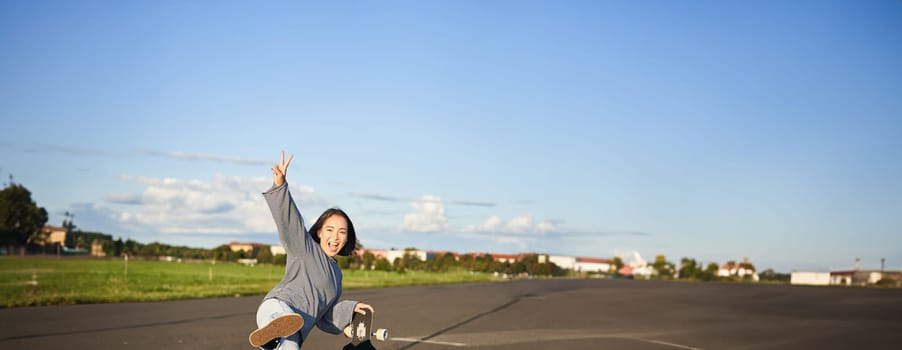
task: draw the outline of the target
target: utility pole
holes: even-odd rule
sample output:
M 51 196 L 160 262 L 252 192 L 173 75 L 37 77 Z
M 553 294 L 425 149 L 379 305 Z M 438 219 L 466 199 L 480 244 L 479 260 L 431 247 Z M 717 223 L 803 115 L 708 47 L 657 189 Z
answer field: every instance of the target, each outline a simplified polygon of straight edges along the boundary
M 885 258 L 881 258 L 881 273 L 885 272 L 884 271 L 885 263 Z
M 855 271 L 860 270 L 860 262 L 861 258 L 860 257 L 856 257 L 855 261 Z

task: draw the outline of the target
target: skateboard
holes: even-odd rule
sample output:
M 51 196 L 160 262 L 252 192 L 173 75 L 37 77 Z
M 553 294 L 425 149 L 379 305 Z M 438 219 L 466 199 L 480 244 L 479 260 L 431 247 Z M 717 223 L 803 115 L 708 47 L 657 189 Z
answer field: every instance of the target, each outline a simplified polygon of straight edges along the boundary
M 350 325 L 344 328 L 344 333 L 346 337 L 351 338 L 351 342 L 355 347 L 373 338 L 380 341 L 388 341 L 388 330 L 383 328 L 373 330 L 372 326 L 373 322 L 373 314 L 368 310 L 364 310 L 364 314 L 356 313 L 355 311 Z

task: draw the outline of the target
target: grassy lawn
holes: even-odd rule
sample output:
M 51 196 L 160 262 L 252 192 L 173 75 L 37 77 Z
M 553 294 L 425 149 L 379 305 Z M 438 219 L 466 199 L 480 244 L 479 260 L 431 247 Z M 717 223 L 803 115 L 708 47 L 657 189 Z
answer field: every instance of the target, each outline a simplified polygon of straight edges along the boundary
M 264 294 L 280 280 L 285 267 L 264 265 L 249 267 L 234 263 L 210 262 L 185 263 L 138 260 L 130 260 L 126 263 L 123 259 L 99 259 L 83 258 L 29 257 L 0 256 L 0 299 L 3 303 L 0 307 L 12 307 L 90 303 L 107 303 L 166 300 Z M 490 281 L 494 279 L 490 275 L 461 272 L 438 273 L 408 272 L 404 274 L 376 271 L 344 271 L 344 289 Z

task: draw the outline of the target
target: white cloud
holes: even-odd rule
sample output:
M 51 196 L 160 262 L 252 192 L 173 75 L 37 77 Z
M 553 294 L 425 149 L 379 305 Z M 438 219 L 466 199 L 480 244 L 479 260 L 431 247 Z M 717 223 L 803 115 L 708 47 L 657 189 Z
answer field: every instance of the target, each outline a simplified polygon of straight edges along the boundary
M 419 199 L 411 202 L 411 206 L 415 211 L 404 216 L 400 229 L 403 231 L 412 232 L 441 232 L 446 229 L 448 220 L 445 214 L 444 206 L 440 197 L 429 195 L 424 195 Z
M 532 231 L 533 225 L 531 216 L 520 216 L 512 219 L 504 226 L 503 231 L 509 233 L 526 233 Z
M 488 233 L 521 234 L 540 234 L 554 232 L 558 231 L 558 228 L 553 221 L 542 221 L 534 223 L 532 217 L 528 215 L 523 215 L 511 219 L 506 223 L 502 225 L 503 220 L 497 216 L 491 216 L 482 223 L 477 225 L 466 226 L 463 231 L 465 232 Z
M 107 196 L 108 201 L 116 204 L 127 203 L 139 203 L 119 211 L 116 216 L 125 229 L 141 232 L 176 233 L 181 234 L 242 234 L 254 232 L 269 232 L 274 231 L 272 219 L 261 193 L 271 185 L 271 180 L 267 178 L 246 179 L 219 175 L 210 180 L 188 180 L 169 178 L 164 179 L 144 177 L 121 176 L 120 179 L 137 183 L 146 187 L 138 197 L 115 193 Z M 318 205 L 322 203 L 312 188 L 305 186 L 292 187 L 292 194 L 296 202 L 308 205 Z
M 465 227 L 464 230 L 466 232 L 498 232 L 502 222 L 501 218 L 497 216 L 491 216 L 482 223 L 477 225 L 469 226 Z
M 554 232 L 558 231 L 558 227 L 551 221 L 544 221 L 536 223 L 536 224 L 534 228 L 535 232 L 540 233 L 547 233 Z

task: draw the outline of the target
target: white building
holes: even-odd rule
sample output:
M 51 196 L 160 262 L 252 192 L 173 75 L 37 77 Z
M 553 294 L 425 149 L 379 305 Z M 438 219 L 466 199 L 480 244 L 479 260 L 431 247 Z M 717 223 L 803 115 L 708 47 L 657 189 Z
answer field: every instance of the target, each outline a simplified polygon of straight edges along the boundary
M 831 273 L 827 272 L 791 272 L 791 278 L 790 283 L 794 285 L 829 285 L 831 281 Z
M 606 273 L 610 271 L 611 267 L 611 261 L 607 259 L 584 257 L 560 256 L 550 256 L 550 261 L 561 268 L 578 272 L 602 272 Z
M 283 246 L 279 245 L 271 245 L 270 247 L 270 251 L 273 256 L 281 254 L 284 255 L 286 254 L 285 248 Z
M 741 278 L 748 276 L 754 281 L 759 281 L 759 277 L 755 270 L 743 267 L 739 264 L 724 264 L 726 265 L 721 265 L 717 273 L 717 277 L 729 277 L 733 276 Z
M 575 266 L 574 270 L 580 272 L 601 272 L 606 273 L 610 271 L 612 267 L 612 263 L 611 260 L 598 258 L 581 257 L 577 257 L 575 262 Z
M 832 271 L 830 274 L 830 285 L 849 285 L 864 286 L 877 283 L 881 279 L 883 274 L 879 271 L 863 270 L 845 270 L 841 271 Z
M 871 270 L 841 270 L 829 272 L 792 272 L 790 283 L 796 285 L 827 285 L 850 286 L 865 286 L 875 284 L 883 278 L 885 274 L 884 272 Z
M 571 270 L 575 270 L 576 262 L 576 257 L 566 256 L 550 256 L 549 259 L 551 262 L 563 269 Z
M 387 259 L 390 263 L 394 263 L 395 259 L 402 258 L 406 255 L 410 255 L 417 258 L 422 261 L 427 261 L 433 259 L 434 255 L 426 251 L 416 250 L 386 250 L 385 253 Z
M 641 258 L 640 254 L 637 252 L 633 252 L 632 260 L 623 267 L 618 272 L 623 275 L 629 275 L 645 277 L 650 277 L 653 271 L 652 267 L 648 263 L 648 262 Z

